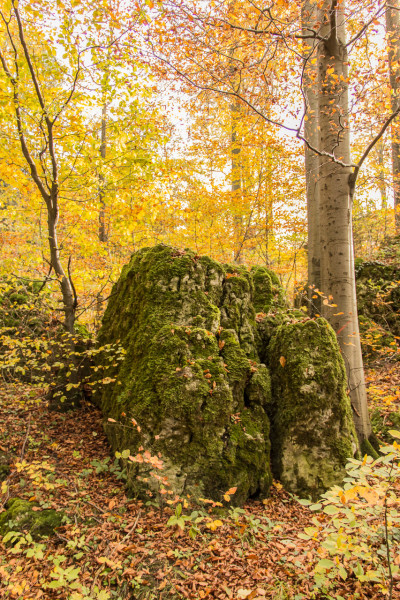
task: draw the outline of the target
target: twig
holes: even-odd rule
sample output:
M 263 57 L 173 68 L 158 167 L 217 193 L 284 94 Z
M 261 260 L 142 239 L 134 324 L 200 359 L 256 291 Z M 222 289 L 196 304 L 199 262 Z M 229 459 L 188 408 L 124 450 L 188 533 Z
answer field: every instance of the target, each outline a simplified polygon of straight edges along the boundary
M 86 503 L 92 506 L 102 513 L 109 512 L 105 510 L 98 506 L 92 502 L 87 500 L 84 500 Z
M 124 537 L 119 544 L 121 544 L 127 540 L 136 528 L 141 514 L 141 510 L 139 510 L 135 521 L 132 527 Z M 112 552 L 111 551 L 110 558 L 115 553 L 117 546 L 116 546 Z

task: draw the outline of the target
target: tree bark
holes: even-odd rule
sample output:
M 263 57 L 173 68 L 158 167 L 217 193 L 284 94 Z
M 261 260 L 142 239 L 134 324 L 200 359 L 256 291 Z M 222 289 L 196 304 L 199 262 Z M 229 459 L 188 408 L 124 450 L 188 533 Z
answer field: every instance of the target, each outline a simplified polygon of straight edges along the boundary
M 392 113 L 397 109 L 399 99 L 400 77 L 400 0 L 391 0 L 390 5 L 386 10 L 386 25 L 388 48 L 389 73 L 391 92 L 391 103 Z M 391 134 L 392 160 L 393 194 L 394 198 L 395 222 L 396 233 L 400 233 L 400 124 L 398 118 L 392 123 Z
M 234 259 L 238 264 L 242 264 L 242 217 L 240 213 L 238 215 L 239 201 L 242 191 L 241 147 L 241 139 L 239 130 L 240 124 L 241 107 L 239 101 L 235 100 L 231 105 L 231 187 L 234 215 Z
M 99 241 L 105 244 L 108 240 L 108 237 L 106 228 L 105 213 L 105 204 L 104 191 L 105 179 L 104 174 L 100 171 L 99 178 L 99 201 L 100 205 L 99 216 Z M 104 165 L 104 161 L 106 157 L 106 128 L 107 110 L 107 106 L 105 102 L 102 110 L 101 133 L 101 138 L 100 153 L 102 160 L 102 168 Z
M 47 212 L 48 235 L 50 258 L 50 264 L 56 274 L 60 284 L 65 318 L 64 325 L 67 331 L 73 335 L 76 315 L 77 300 L 70 274 L 65 272 L 61 262 L 57 234 L 57 226 L 59 215 L 59 191 L 58 174 L 59 170 L 55 148 L 54 129 L 55 118 L 51 118 L 33 62 L 25 37 L 22 20 L 19 11 L 17 2 L 13 1 L 12 8 L 17 24 L 17 28 L 15 32 L 7 25 L 8 40 L 14 52 L 13 71 L 9 68 L 6 58 L 0 51 L 0 63 L 4 73 L 12 88 L 16 128 L 22 153 L 29 168 L 32 179 L 46 206 Z M 19 86 L 20 82 L 20 63 L 23 55 L 34 90 L 34 94 L 40 108 L 43 122 L 42 135 L 42 147 L 46 148 L 45 156 L 39 159 L 37 164 L 27 144 L 25 133 L 25 125 L 23 120 L 24 108 L 21 103 Z M 73 92 L 71 92 L 65 102 L 64 107 L 68 104 Z M 17 39 L 22 48 L 21 56 L 18 50 Z M 50 175 L 50 181 L 45 177 L 48 171 Z M 49 166 L 47 170 L 46 158 Z M 40 142 L 36 145 L 40 148 Z
M 304 146 L 307 207 L 308 235 L 308 284 L 313 287 L 308 290 L 311 312 L 313 317 L 316 313 L 321 313 L 320 298 L 315 299 L 315 288 L 321 291 L 320 250 L 320 212 L 319 205 L 320 201 L 319 156 L 305 144 Z M 317 77 L 318 73 L 316 57 L 316 50 L 317 44 L 315 39 L 307 38 L 304 42 L 303 50 L 304 62 L 303 86 L 305 106 L 304 136 L 314 148 L 319 149 L 318 108 Z M 305 0 L 302 5 L 302 10 L 301 14 L 303 35 L 307 35 L 318 23 L 320 17 L 317 5 L 309 0 Z
M 369 418 L 358 322 L 355 281 L 352 224 L 352 202 L 355 180 L 351 167 L 346 167 L 323 155 L 320 159 L 320 229 L 321 251 L 321 289 L 327 297 L 324 301 L 323 312 L 336 332 L 347 369 L 348 383 L 356 430 L 363 449 L 367 447 L 372 432 Z M 339 162 L 350 164 L 350 135 L 348 121 L 348 60 L 342 14 L 335 0 L 325 0 L 322 9 L 323 24 L 320 32 L 324 38 L 318 45 L 319 118 L 320 136 L 320 150 L 334 155 Z M 327 305 L 334 304 L 338 306 L 331 307 Z

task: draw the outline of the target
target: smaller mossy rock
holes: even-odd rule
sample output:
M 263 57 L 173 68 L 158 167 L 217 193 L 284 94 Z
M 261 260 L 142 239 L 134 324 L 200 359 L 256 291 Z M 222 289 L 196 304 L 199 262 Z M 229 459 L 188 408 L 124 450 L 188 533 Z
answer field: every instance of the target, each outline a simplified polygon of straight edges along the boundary
M 383 260 L 388 263 L 392 263 L 400 265 L 400 234 L 399 235 L 385 237 L 381 244 L 379 252 L 379 258 Z
M 356 278 L 358 311 L 360 316 L 371 319 L 396 336 L 400 336 L 400 265 L 393 263 L 387 263 L 376 261 L 365 261 L 360 263 L 356 269 Z
M 323 318 L 315 320 L 305 320 L 294 323 L 285 323 L 279 326 L 272 338 L 269 348 L 272 383 L 272 393 L 273 401 L 270 412 L 271 426 L 271 452 L 273 473 L 282 483 L 286 489 L 302 496 L 310 496 L 315 499 L 320 494 L 333 485 L 341 482 L 344 475 L 347 459 L 354 456 L 359 449 L 351 413 L 350 402 L 346 392 L 346 378 L 344 364 L 334 332 Z
M 393 334 L 371 319 L 367 317 L 360 315 L 359 319 L 360 337 L 362 350 L 364 361 L 368 362 L 373 361 L 379 358 L 395 360 L 400 360 L 400 349 Z
M 52 509 L 40 510 L 34 510 L 39 504 L 18 498 L 13 498 L 8 501 L 6 507 L 6 511 L 0 514 L 0 535 L 4 536 L 10 531 L 29 532 L 34 540 L 43 537 L 50 537 L 54 532 L 54 530 L 62 524 L 64 516 L 63 514 Z
M 373 432 L 381 442 L 389 444 L 393 443 L 393 438 L 389 432 L 391 430 L 396 430 L 400 432 L 400 412 L 396 411 L 394 412 L 389 412 L 385 413 L 378 409 L 375 409 L 371 415 L 371 423 Z
M 4 452 L 0 451 L 0 482 L 6 480 L 9 474 L 10 474 L 11 468 L 10 463 L 11 465 L 11 459 L 9 455 Z

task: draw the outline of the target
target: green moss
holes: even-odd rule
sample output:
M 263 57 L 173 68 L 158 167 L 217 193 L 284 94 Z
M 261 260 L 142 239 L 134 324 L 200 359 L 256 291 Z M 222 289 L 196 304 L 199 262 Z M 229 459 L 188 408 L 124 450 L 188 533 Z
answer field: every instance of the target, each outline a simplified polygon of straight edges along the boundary
M 273 400 L 270 413 L 272 433 L 271 437 L 274 474 L 282 481 L 286 488 L 300 494 L 316 497 L 330 486 L 341 481 L 347 459 L 356 453 L 358 445 L 351 414 L 349 398 L 346 393 L 346 377 L 343 363 L 334 332 L 323 318 L 294 323 L 281 324 L 271 341 L 269 348 L 272 378 Z
M 265 313 L 269 312 L 273 308 L 282 308 L 287 305 L 284 291 L 278 276 L 272 271 L 262 266 L 253 266 L 251 272 L 254 284 L 254 293 L 253 302 L 256 313 L 262 312 Z
M 361 345 L 364 359 L 367 361 L 376 360 L 377 358 L 394 359 L 392 360 L 400 359 L 400 351 L 396 342 L 395 336 L 390 332 L 386 330 L 380 325 L 369 318 L 361 315 L 359 319 Z
M 357 298 L 359 315 L 372 320 L 396 336 L 400 336 L 400 269 L 397 263 L 386 263 L 375 261 L 363 262 L 356 270 Z
M 358 448 L 345 389 L 345 372 L 335 336 L 324 320 L 312 321 L 304 319 L 301 312 L 284 310 L 283 292 L 278 279 L 262 266 L 249 271 L 241 265 L 222 265 L 207 257 L 199 257 L 189 250 L 181 251 L 160 245 L 135 252 L 114 288 L 99 337 L 101 344 L 112 344 L 120 340 L 126 352 L 123 362 L 108 375 L 117 381 L 104 389 L 101 401 L 106 420 L 105 429 L 115 451 L 130 448 L 132 456 L 144 448 L 153 456 L 163 458 L 163 469 L 157 474 L 167 479 L 175 494 L 219 499 L 230 486 L 239 488 L 233 499 L 238 505 L 252 495 L 266 495 L 271 481 L 269 462 L 271 437 L 275 472 L 289 490 L 314 496 L 341 478 L 346 460 Z M 158 492 L 160 481 L 151 476 L 155 466 L 141 456 L 135 461 L 127 461 L 129 488 L 134 494 L 146 497 L 147 491 Z M 271 434 L 268 414 L 273 419 Z M 264 311 L 274 306 L 275 313 Z M 130 424 L 138 422 L 141 430 Z
M 361 443 L 360 450 L 362 455 L 368 455 L 375 459 L 379 458 L 379 454 L 373 447 L 368 439 L 364 439 Z
M 51 536 L 56 528 L 60 526 L 63 520 L 63 514 L 51 509 L 34 511 L 34 508 L 38 507 L 38 503 L 34 503 L 18 498 L 14 498 L 9 500 L 6 506 L 6 511 L 0 514 L 0 535 L 3 536 L 10 531 L 29 532 L 34 540 L 46 536 Z
M 269 371 L 265 365 L 261 364 L 252 367 L 253 373 L 249 383 L 245 390 L 245 398 L 248 406 L 259 405 L 268 411 L 272 401 L 271 388 L 271 379 Z
M 254 287 L 253 280 L 248 270 L 238 265 L 225 265 L 226 273 L 226 277 L 223 283 L 223 292 L 220 309 L 221 313 L 221 326 L 226 329 L 232 329 L 236 331 L 239 341 L 241 347 L 248 357 L 258 359 L 256 348 L 256 327 L 255 312 L 252 301 L 254 292 Z
M 132 417 L 140 424 L 141 431 L 106 422 L 106 432 L 115 450 L 130 448 L 133 454 L 143 445 L 154 456 L 160 454 L 164 462 L 161 476 L 166 477 L 175 493 L 211 497 L 219 500 L 228 487 L 238 486 L 236 501 L 242 501 L 258 491 L 266 494 L 269 479 L 269 440 L 265 434 L 269 417 L 259 417 L 260 401 L 247 409 L 261 429 L 254 438 L 258 440 L 251 455 L 247 452 L 248 440 L 244 432 L 237 437 L 232 417 L 245 410 L 245 389 L 251 380 L 253 364 L 257 364 L 255 346 L 255 313 L 251 301 L 253 283 L 248 271 L 243 268 L 224 267 L 207 257 L 200 258 L 188 249 L 183 253 L 163 245 L 135 253 L 112 292 L 113 302 L 107 307 L 100 336 L 100 344 L 115 343 L 119 338 L 126 351 L 126 357 L 121 367 L 114 367 L 120 383 L 105 388 L 102 398 L 102 407 L 105 415 L 119 421 L 124 413 L 127 424 Z M 150 463 L 128 463 L 129 487 L 135 495 L 145 495 L 148 490 L 156 491 L 160 483 L 149 475 L 155 469 Z M 259 386 L 259 399 L 264 388 Z

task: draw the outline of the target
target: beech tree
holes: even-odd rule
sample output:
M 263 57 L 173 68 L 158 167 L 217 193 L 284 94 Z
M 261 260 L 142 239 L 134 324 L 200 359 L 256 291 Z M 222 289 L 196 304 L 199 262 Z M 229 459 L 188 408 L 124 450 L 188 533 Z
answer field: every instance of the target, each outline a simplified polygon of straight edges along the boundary
M 399 0 L 390 0 L 387 4 L 385 13 L 388 49 L 389 74 L 391 93 L 391 103 L 392 111 L 396 111 L 399 101 L 400 77 L 400 4 Z M 395 219 L 396 231 L 400 234 L 400 129 L 398 119 L 393 123 L 391 133 L 393 192 L 394 199 Z
M 9 11 L 1 11 L 0 15 L 3 22 L 8 52 L 0 51 L 0 61 L 3 72 L 11 90 L 15 124 L 22 153 L 30 172 L 32 179 L 44 202 L 47 210 L 47 227 L 50 258 L 50 270 L 53 270 L 60 284 L 65 317 L 64 325 L 68 332 L 73 333 L 77 303 L 77 299 L 69 268 L 61 259 L 57 228 L 59 217 L 60 166 L 55 135 L 56 123 L 61 117 L 73 97 L 80 72 L 79 64 L 62 101 L 55 108 L 53 100 L 46 97 L 44 84 L 40 79 L 36 69 L 34 55 L 30 49 L 18 4 L 15 0 L 12 0 Z M 21 88 L 23 84 L 22 79 L 28 79 L 30 88 L 38 107 L 37 124 L 37 138 L 33 148 L 29 143 L 31 125 L 29 117 L 35 119 L 29 112 L 29 100 L 25 97 Z
M 321 265 L 319 233 L 320 229 L 320 198 L 319 155 L 305 143 L 304 148 L 307 206 L 308 236 L 308 279 L 312 286 L 309 290 L 310 305 L 312 314 L 320 311 L 320 297 L 312 299 L 314 288 L 321 290 Z M 316 87 L 318 72 L 316 56 L 317 38 L 309 34 L 320 20 L 321 14 L 318 4 L 305 0 L 301 8 L 302 32 L 304 39 L 304 60 L 303 81 L 304 99 L 307 118 L 304 123 L 304 135 L 314 149 L 319 149 L 319 135 L 318 122 L 319 112 L 318 95 Z
M 41 0 L 33 3 L 7 0 L 0 9 L 0 34 L 2 41 L 0 60 L 0 129 L 1 147 L 0 176 L 14 189 L 21 207 L 20 216 L 22 221 L 27 204 L 35 216 L 31 223 L 32 238 L 36 240 L 29 248 L 35 252 L 36 268 L 30 269 L 33 277 L 44 276 L 45 281 L 61 290 L 63 324 L 68 332 L 73 333 L 75 319 L 89 306 L 94 306 L 98 291 L 108 285 L 110 272 L 119 268 L 118 260 L 109 251 L 109 231 L 113 229 L 114 236 L 131 236 L 127 226 L 127 212 L 133 220 L 144 204 L 143 189 L 149 187 L 152 149 L 156 149 L 162 136 L 157 119 L 158 115 L 156 107 L 149 115 L 144 99 L 150 102 L 149 86 L 139 84 L 140 67 L 129 45 L 129 62 L 124 41 L 126 32 L 104 10 L 85 3 L 54 3 Z M 47 219 L 46 240 L 42 243 L 41 214 Z M 91 260 L 82 266 L 88 254 Z M 128 250 L 122 255 L 120 260 L 125 260 Z M 132 23 L 139 17 L 132 14 Z

